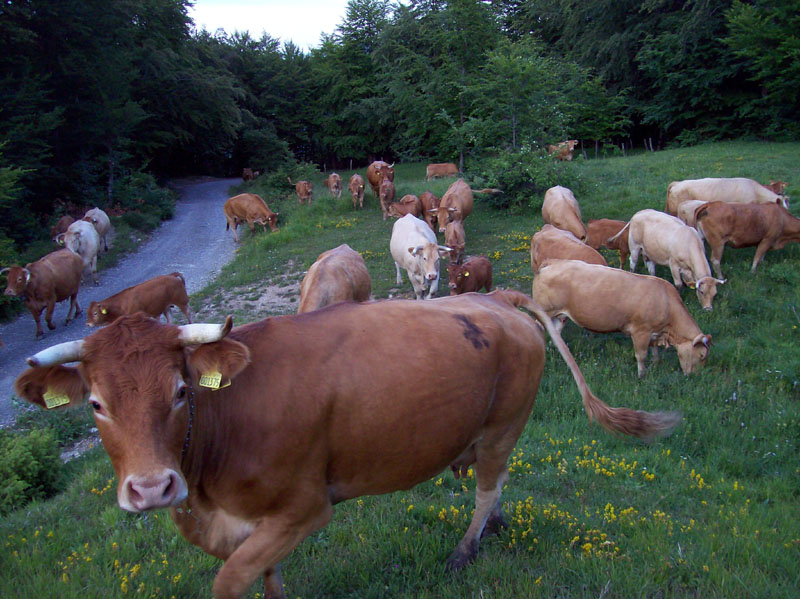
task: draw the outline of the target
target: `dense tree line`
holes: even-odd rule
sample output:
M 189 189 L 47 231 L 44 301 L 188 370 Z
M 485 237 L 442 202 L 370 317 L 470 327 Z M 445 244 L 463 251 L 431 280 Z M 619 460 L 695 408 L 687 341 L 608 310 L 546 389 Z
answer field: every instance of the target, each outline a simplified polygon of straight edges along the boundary
M 543 145 L 567 138 L 579 138 L 585 148 L 647 140 L 657 146 L 724 138 L 796 139 L 800 133 L 800 104 L 798 100 L 800 0 L 684 0 L 450 0 L 411 0 L 401 5 L 385 0 L 350 0 L 344 20 L 309 53 L 269 35 L 196 31 L 187 15 L 188 0 L 11 0 L 0 5 L 0 257 L 35 238 L 64 202 L 132 208 L 144 173 L 160 177 L 191 173 L 234 174 L 244 166 L 273 170 L 290 167 L 295 161 L 315 163 L 321 168 L 360 166 L 375 158 L 492 161 L 502 154 L 541 153 Z

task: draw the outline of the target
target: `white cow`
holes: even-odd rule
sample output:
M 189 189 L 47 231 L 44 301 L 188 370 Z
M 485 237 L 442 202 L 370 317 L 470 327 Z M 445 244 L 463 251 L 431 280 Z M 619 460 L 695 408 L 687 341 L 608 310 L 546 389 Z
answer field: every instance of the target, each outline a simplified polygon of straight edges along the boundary
M 778 203 L 788 209 L 786 197 L 775 193 L 753 179 L 741 178 L 709 178 L 679 181 L 670 183 L 667 192 L 665 213 L 676 215 L 678 207 L 681 203 L 692 200 L 700 200 L 704 202 L 722 201 L 729 203 Z
M 437 293 L 439 281 L 439 260 L 441 256 L 450 252 L 451 248 L 437 245 L 436 235 L 424 221 L 409 214 L 395 221 L 390 242 L 390 251 L 396 266 L 397 284 L 402 285 L 401 268 L 406 270 L 417 299 L 423 299 L 424 290 L 428 290 L 426 298 L 429 299 Z
M 100 238 L 102 239 L 105 251 L 108 251 L 106 236 L 111 226 L 109 217 L 102 209 L 95 207 L 86 212 L 82 220 L 89 222 L 93 224 Z
M 90 269 L 92 274 L 94 284 L 98 285 L 98 279 L 96 270 L 97 256 L 100 245 L 100 238 L 94 226 L 85 220 L 76 221 L 70 225 L 66 232 L 58 236 L 57 241 L 68 249 L 80 256 L 83 262 L 84 270 Z
M 707 203 L 700 200 L 690 200 L 680 204 L 677 209 L 677 217 L 686 224 L 691 227 L 695 228 L 699 234 L 702 241 L 704 238 L 703 232 L 696 226 L 695 213 L 699 207 Z

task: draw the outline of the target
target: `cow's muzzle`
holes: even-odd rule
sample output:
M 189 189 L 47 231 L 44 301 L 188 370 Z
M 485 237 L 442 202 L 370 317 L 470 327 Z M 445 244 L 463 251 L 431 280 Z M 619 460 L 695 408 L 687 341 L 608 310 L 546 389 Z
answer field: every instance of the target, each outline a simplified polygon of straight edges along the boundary
M 171 469 L 165 469 L 160 473 L 155 475 L 143 476 L 128 475 L 120 487 L 118 498 L 118 503 L 121 508 L 133 512 L 141 512 L 147 510 L 173 506 L 185 500 L 188 494 L 186 482 L 179 473 Z

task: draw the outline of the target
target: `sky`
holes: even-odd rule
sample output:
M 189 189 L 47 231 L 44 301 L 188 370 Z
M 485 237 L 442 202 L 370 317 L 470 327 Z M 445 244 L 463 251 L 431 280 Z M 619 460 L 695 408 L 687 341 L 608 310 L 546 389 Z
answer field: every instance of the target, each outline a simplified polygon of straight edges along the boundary
M 249 31 L 252 37 L 259 39 L 264 31 L 272 38 L 278 38 L 283 42 L 292 40 L 296 46 L 306 51 L 320 45 L 321 33 L 331 34 L 343 20 L 346 12 L 347 0 L 194 0 L 194 7 L 189 9 L 189 17 L 193 19 L 198 30 L 204 27 L 212 33 L 221 28 L 230 34 L 236 31 Z

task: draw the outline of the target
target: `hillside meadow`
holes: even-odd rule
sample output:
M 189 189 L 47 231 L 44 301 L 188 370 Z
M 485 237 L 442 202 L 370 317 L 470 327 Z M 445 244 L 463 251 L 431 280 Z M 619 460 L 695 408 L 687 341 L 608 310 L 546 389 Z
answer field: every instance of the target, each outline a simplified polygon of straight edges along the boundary
M 728 282 L 720 288 L 711 313 L 702 311 L 693 290 L 681 291 L 687 308 L 714 342 L 705 368 L 690 377 L 683 376 L 674 350 L 666 350 L 639 380 L 630 339 L 620 335 L 594 335 L 569 322 L 562 333 L 595 394 L 611 405 L 647 410 L 681 410 L 684 421 L 671 436 L 649 444 L 612 436 L 588 422 L 567 367 L 549 342 L 544 378 L 531 418 L 509 462 L 510 478 L 503 494 L 508 530 L 483 540 L 477 561 L 456 575 L 445 570 L 444 561 L 467 528 L 473 507 L 474 478 L 456 480 L 449 471 L 409 491 L 355 500 L 336 506 L 332 523 L 302 543 L 281 565 L 288 598 L 468 597 L 529 598 L 795 597 L 800 586 L 800 521 L 797 516 L 800 485 L 800 245 L 793 244 L 768 254 L 754 275 L 749 272 L 754 249 L 726 250 L 721 263 Z M 118 509 L 115 497 L 116 480 L 105 452 L 98 447 L 66 466 L 63 493 L 7 515 L 0 522 L 0 597 L 210 597 L 212 580 L 221 563 L 180 538 L 166 511 L 134 515 Z M 215 305 L 202 318 L 224 314 L 226 293 L 244 289 L 255 298 L 262 286 L 299 279 L 322 251 L 346 242 L 362 254 L 372 277 L 375 299 L 412 295 L 408 281 L 397 287 L 388 245 L 393 220 L 382 221 L 377 201 L 368 190 L 363 211 L 354 211 L 346 191 L 338 202 L 331 199 L 317 176 L 313 206 L 299 206 L 291 188 L 266 188 L 257 180 L 245 189 L 259 193 L 280 216 L 278 233 L 244 232 L 236 258 L 215 282 L 193 298 L 193 307 Z M 584 218 L 628 218 L 640 208 L 663 209 L 667 184 L 676 179 L 738 176 L 789 181 L 789 196 L 800 194 L 797 165 L 800 144 L 724 143 L 561 165 L 580 203 Z M 466 224 L 467 254 L 486 254 L 493 263 L 495 285 L 531 292 L 530 237 L 541 225 L 541 194 L 525 204 L 497 210 L 480 197 Z M 396 174 L 398 196 L 430 190 L 440 196 L 451 181 L 423 182 L 425 164 L 398 164 Z M 233 313 L 238 324 L 272 315 L 250 312 L 245 306 Z M 413 346 L 406 355 L 386 358 L 408 362 L 409 384 L 414 380 Z M 64 415 L 47 414 L 36 417 L 39 426 L 50 426 Z M 604 252 L 610 264 L 618 264 L 616 253 Z M 260 581 L 247 596 L 261 597 Z M 442 369 L 457 356 L 442 356 Z M 447 292 L 444 268 L 440 294 Z M 668 269 L 659 267 L 658 275 L 669 278 Z M 297 305 L 287 298 L 287 314 Z M 353 171 L 339 171 L 345 182 Z M 225 234 L 220 206 L 220 233 Z

